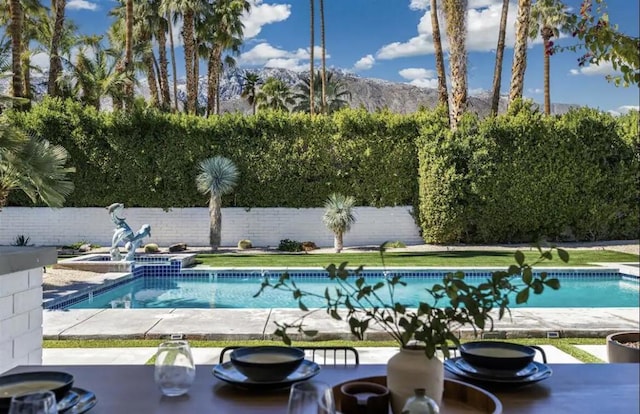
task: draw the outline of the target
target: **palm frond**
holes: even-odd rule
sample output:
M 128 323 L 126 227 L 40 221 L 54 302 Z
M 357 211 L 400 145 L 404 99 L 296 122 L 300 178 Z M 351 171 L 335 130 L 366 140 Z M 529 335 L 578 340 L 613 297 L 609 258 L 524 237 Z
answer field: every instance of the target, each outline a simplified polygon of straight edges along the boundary
M 237 168 L 233 162 L 227 158 L 219 156 L 215 156 L 201 161 L 199 168 L 201 172 L 196 178 L 196 184 L 199 191 L 203 193 L 211 193 L 211 195 L 222 195 L 231 192 L 236 184 L 239 176 Z
M 355 206 L 355 198 L 351 196 L 347 196 L 337 193 L 332 193 L 325 202 L 325 211 L 322 218 L 323 222 L 327 227 L 330 230 L 335 233 L 343 233 L 348 232 L 356 221 L 353 211 L 353 207 Z

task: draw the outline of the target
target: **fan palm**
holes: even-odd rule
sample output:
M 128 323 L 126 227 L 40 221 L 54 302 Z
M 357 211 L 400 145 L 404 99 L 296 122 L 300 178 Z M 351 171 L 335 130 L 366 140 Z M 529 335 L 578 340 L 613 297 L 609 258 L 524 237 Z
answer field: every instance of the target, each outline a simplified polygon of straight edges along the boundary
M 247 101 L 252 108 L 252 112 L 255 116 L 256 110 L 256 96 L 258 87 L 262 82 L 260 77 L 257 73 L 251 72 L 247 72 L 243 77 L 243 88 L 241 93 L 241 97 L 247 100 Z
M 210 226 L 209 241 L 212 250 L 217 250 L 221 242 L 221 213 L 222 195 L 226 194 L 232 191 L 236 184 L 239 176 L 238 170 L 233 162 L 227 158 L 220 156 L 217 156 L 201 161 L 199 168 L 200 172 L 196 179 L 197 190 L 204 194 L 210 193 L 209 209 L 210 219 Z
M 546 116 L 551 113 L 550 96 L 550 57 L 553 52 L 553 44 L 550 39 L 553 37 L 559 37 L 559 31 L 567 31 L 569 17 L 566 11 L 565 5 L 556 0 L 539 0 L 531 7 L 531 16 L 529 38 L 535 39 L 539 32 L 543 40 L 544 78 L 544 108 Z
M 74 185 L 66 175 L 75 171 L 74 167 L 65 167 L 68 157 L 67 151 L 59 145 L 52 145 L 46 140 L 28 136 L 13 128 L 4 124 L 0 124 L 0 209 L 6 205 L 8 195 L 13 190 L 23 190 L 34 203 L 41 201 L 51 207 L 62 207 L 66 197 L 74 190 Z
M 351 196 L 346 196 L 336 193 L 332 193 L 325 202 L 325 210 L 322 219 L 327 228 L 334 233 L 334 246 L 336 253 L 340 253 L 343 248 L 343 234 L 349 231 L 356 220 L 353 210 L 355 203 L 355 198 Z
M 270 76 L 265 82 L 260 91 L 256 96 L 256 101 L 259 109 L 268 108 L 279 111 L 289 111 L 289 106 L 295 105 L 295 100 L 290 89 L 282 80 Z
M 318 108 L 322 107 L 322 77 L 320 71 L 311 79 L 307 76 L 303 76 L 297 88 L 298 90 L 294 97 L 298 101 L 293 111 L 308 112 L 310 107 L 309 100 L 315 99 L 314 107 Z M 351 92 L 346 89 L 346 85 L 339 80 L 333 78 L 334 73 L 330 71 L 327 75 L 325 88 L 326 92 L 325 98 L 325 113 L 330 114 L 348 106 L 351 99 Z M 313 82 L 313 88 L 309 87 L 311 82 Z

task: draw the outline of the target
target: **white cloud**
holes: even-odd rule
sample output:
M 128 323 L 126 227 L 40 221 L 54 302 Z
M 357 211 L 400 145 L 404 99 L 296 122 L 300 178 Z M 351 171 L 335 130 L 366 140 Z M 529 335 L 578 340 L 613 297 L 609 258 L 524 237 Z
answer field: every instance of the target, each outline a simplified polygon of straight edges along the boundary
M 301 72 L 309 69 L 309 64 L 301 64 L 299 59 L 291 58 L 278 58 L 276 59 L 271 59 L 266 62 L 263 66 L 270 68 L 282 68 L 290 70 L 297 72 Z
M 598 76 L 614 75 L 620 72 L 615 70 L 610 62 L 602 62 L 598 64 L 591 64 L 587 66 L 582 67 L 579 69 L 571 69 L 569 74 L 573 75 Z
M 240 55 L 238 59 L 238 63 L 250 66 L 258 66 L 262 65 L 268 67 L 284 68 L 299 71 L 308 69 L 308 63 L 310 56 L 309 50 L 300 48 L 294 51 L 289 51 L 277 48 L 265 42 L 257 45 L 248 51 Z M 320 60 L 322 49 L 318 46 L 314 46 L 314 60 Z M 327 54 L 327 59 L 331 56 Z
M 354 64 L 353 69 L 355 71 L 367 70 L 372 68 L 375 62 L 375 59 L 372 54 L 368 54 L 360 59 Z
M 429 70 L 422 68 L 406 68 L 408 69 L 403 69 L 399 71 L 400 76 L 408 80 L 414 80 L 426 78 L 432 78 L 436 77 L 436 72 L 433 70 Z
M 98 9 L 98 5 L 94 3 L 84 0 L 69 0 L 71 1 L 67 2 L 66 7 L 69 10 L 87 10 L 94 11 Z
M 543 93 L 543 90 L 540 88 L 529 88 L 527 91 L 532 94 L 539 94 Z
M 502 6 L 502 0 L 470 0 L 467 15 L 467 51 L 479 51 L 484 52 L 496 49 Z M 404 42 L 397 41 L 383 46 L 379 49 L 376 55 L 377 59 L 392 59 L 411 56 L 430 54 L 434 52 L 431 19 L 431 10 L 426 10 L 417 26 L 417 35 Z M 507 47 L 512 47 L 515 40 L 515 23 L 517 11 L 517 2 L 510 1 L 507 22 L 507 26 L 505 43 Z M 440 13 L 439 20 L 443 48 L 448 51 L 448 40 L 446 34 L 446 22 Z M 417 7 L 424 2 L 415 0 L 410 5 Z M 536 39 L 533 43 L 540 43 L 541 39 Z
M 412 10 L 426 10 L 429 6 L 429 0 L 410 0 L 410 3 L 409 8 Z
M 409 84 L 420 87 L 425 88 L 438 88 L 438 82 L 437 75 L 435 71 L 422 68 L 407 68 L 399 71 L 399 75 L 406 79 L 410 81 Z
M 276 48 L 267 43 L 260 43 L 247 52 L 241 54 L 238 61 L 243 63 L 257 65 L 262 64 L 271 59 L 287 57 L 288 52 L 284 50 Z
M 264 4 L 262 0 L 251 0 L 251 9 L 248 13 L 244 13 L 241 19 L 244 25 L 244 38 L 249 39 L 255 37 L 261 32 L 262 26 L 283 21 L 287 19 L 291 14 L 291 4 Z

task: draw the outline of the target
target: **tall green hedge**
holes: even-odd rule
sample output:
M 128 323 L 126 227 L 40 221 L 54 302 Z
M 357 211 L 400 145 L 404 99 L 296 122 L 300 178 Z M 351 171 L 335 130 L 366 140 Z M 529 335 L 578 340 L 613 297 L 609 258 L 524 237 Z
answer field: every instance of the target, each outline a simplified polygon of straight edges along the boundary
M 426 241 L 433 243 L 470 242 L 528 242 L 543 237 L 552 240 L 590 240 L 638 238 L 639 197 L 638 112 L 616 118 L 590 109 L 575 110 L 563 116 L 547 117 L 523 104 L 509 114 L 481 120 L 467 114 L 456 132 L 449 131 L 446 114 L 440 110 L 401 115 L 386 112 L 370 113 L 363 110 L 345 110 L 328 117 L 264 112 L 252 117 L 232 114 L 207 118 L 139 109 L 129 114 L 99 112 L 72 102 L 47 98 L 27 113 L 5 112 L 10 123 L 65 147 L 71 155 L 71 165 L 77 168 L 73 178 L 76 188 L 65 204 L 76 207 L 105 206 L 117 201 L 129 207 L 190 207 L 207 205 L 208 197 L 197 192 L 195 182 L 199 160 L 219 154 L 232 159 L 240 170 L 240 180 L 233 193 L 222 198 L 225 206 L 256 207 L 319 207 L 332 191 L 354 196 L 359 206 L 414 205 L 414 216 Z M 29 205 L 28 201 L 17 193 L 11 195 L 10 205 Z
M 206 206 L 209 198 L 197 192 L 195 182 L 199 161 L 217 154 L 234 160 L 240 172 L 240 179 L 234 193 L 223 198 L 224 206 L 259 207 L 316 207 L 322 205 L 329 193 L 338 192 L 354 196 L 359 205 L 372 206 L 407 205 L 415 202 L 417 185 L 415 173 L 417 166 L 414 141 L 418 129 L 416 117 L 385 113 L 370 114 L 362 110 L 346 110 L 332 117 L 262 112 L 255 116 L 232 114 L 207 118 L 178 114 L 166 114 L 151 110 L 136 110 L 130 114 L 99 112 L 72 102 L 47 98 L 29 112 L 5 114 L 11 122 L 26 130 L 63 146 L 71 153 L 71 164 L 77 171 L 73 177 L 76 188 L 64 205 L 73 207 L 105 206 L 117 201 L 129 207 L 181 207 Z M 15 194 L 10 201 L 13 205 L 29 203 Z
M 426 242 L 528 242 L 543 238 L 550 240 L 582 240 L 627 239 L 638 237 L 638 201 L 637 182 L 638 172 L 637 131 L 638 113 L 617 119 L 610 115 L 587 109 L 579 109 L 559 117 L 547 117 L 524 106 L 517 112 L 481 121 L 469 116 L 455 133 L 439 128 L 423 127 L 419 138 L 420 204 L 420 223 Z

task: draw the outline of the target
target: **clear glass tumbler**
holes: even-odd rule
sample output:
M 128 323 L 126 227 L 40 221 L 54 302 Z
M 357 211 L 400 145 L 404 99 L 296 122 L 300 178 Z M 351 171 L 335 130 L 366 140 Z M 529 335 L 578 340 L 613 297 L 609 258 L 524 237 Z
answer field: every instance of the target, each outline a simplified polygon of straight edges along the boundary
M 169 396 L 179 396 L 187 393 L 195 378 L 195 366 L 188 341 L 169 341 L 160 344 L 156 354 L 155 371 L 154 375 L 156 383 L 164 395 Z
M 288 414 L 335 414 L 336 412 L 332 389 L 328 384 L 316 381 L 306 381 L 293 384 L 291 388 L 288 406 Z
M 32 393 L 13 397 L 10 404 L 9 414 L 58 414 L 56 399 L 54 393 L 50 391 L 41 391 L 43 392 Z

